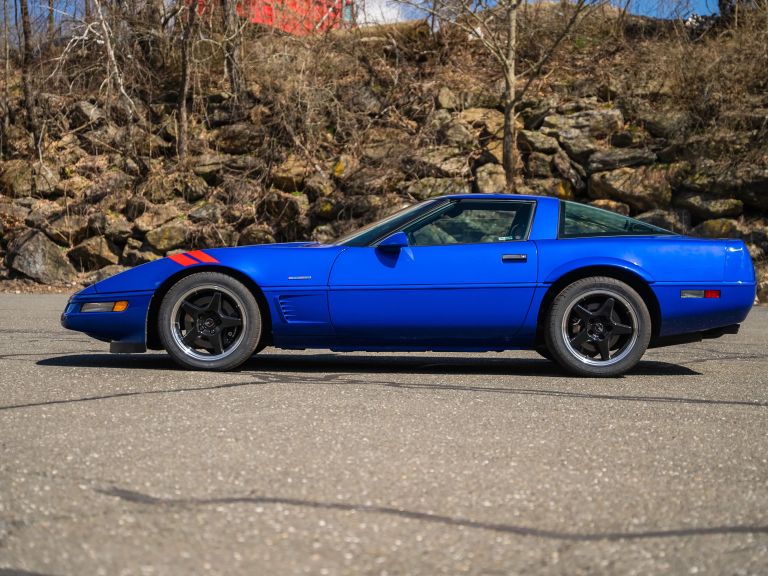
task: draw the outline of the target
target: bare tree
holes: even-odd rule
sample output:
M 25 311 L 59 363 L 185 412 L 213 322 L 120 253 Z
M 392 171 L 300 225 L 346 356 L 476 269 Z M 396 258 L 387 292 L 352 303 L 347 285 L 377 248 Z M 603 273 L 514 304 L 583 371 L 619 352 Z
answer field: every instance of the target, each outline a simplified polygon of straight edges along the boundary
M 55 32 L 55 0 L 48 0 L 48 10 L 47 33 L 47 37 L 49 41 L 53 40 Z
M 237 4 L 236 0 L 221 0 L 221 7 L 224 20 L 224 24 L 225 38 L 224 42 L 225 64 L 226 72 L 229 82 L 231 91 L 237 104 L 243 88 L 242 83 L 242 68 L 240 60 L 242 34 L 240 19 L 237 14 Z
M 10 73 L 10 54 L 8 0 L 3 0 L 3 42 L 4 64 L 4 84 L 2 108 L 3 118 L 3 124 L 0 133 L 2 140 L 0 143 L 0 153 L 6 150 L 10 129 L 10 97 L 9 93 Z
M 501 70 L 504 83 L 502 102 L 504 116 L 502 161 L 509 191 L 514 191 L 518 155 L 515 126 L 518 104 L 558 47 L 589 8 L 602 4 L 606 0 L 576 0 L 574 4 L 561 3 L 560 8 L 563 13 L 563 23 L 558 33 L 548 41 L 548 45 L 541 51 L 542 56 L 535 62 L 529 64 L 521 73 L 518 69 L 518 39 L 517 32 L 520 9 L 525 5 L 523 0 L 425 0 L 398 0 L 399 2 L 415 8 L 438 20 L 443 25 L 455 26 L 476 40 L 497 63 Z M 524 81 L 523 87 L 517 89 L 518 80 Z
M 28 0 L 20 0 L 20 4 L 23 36 L 22 49 L 22 86 L 27 116 L 27 125 L 34 141 L 33 145 L 37 152 L 38 157 L 41 153 L 41 149 L 42 145 L 40 128 L 37 117 L 35 91 L 32 86 L 31 68 L 33 57 L 33 53 L 31 35 L 32 37 L 29 9 L 27 4 Z
M 183 163 L 187 160 L 188 144 L 188 115 L 187 102 L 189 97 L 190 87 L 192 40 L 196 30 L 198 6 L 198 0 L 194 0 L 186 6 L 186 13 L 180 13 L 178 20 L 182 25 L 181 54 L 181 73 L 178 98 L 178 136 L 177 141 L 179 162 Z

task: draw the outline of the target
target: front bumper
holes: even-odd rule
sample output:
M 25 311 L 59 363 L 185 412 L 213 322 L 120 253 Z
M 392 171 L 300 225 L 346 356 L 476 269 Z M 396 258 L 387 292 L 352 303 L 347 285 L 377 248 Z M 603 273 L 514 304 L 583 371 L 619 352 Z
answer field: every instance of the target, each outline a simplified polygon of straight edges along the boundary
M 117 352 L 127 351 L 136 352 L 146 350 L 146 329 L 147 313 L 154 291 L 101 294 L 89 292 L 75 294 L 69 301 L 61 316 L 61 324 L 64 328 L 85 333 L 89 336 L 102 341 L 113 343 L 111 349 Z M 121 312 L 82 312 L 81 308 L 84 303 L 90 302 L 113 301 L 128 300 L 128 308 Z

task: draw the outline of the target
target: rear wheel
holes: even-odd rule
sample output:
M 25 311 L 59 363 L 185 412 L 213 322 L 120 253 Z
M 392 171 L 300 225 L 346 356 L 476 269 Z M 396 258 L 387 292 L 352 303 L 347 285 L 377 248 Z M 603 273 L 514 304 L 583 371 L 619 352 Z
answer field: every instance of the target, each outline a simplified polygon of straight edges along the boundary
M 164 347 L 174 360 L 185 368 L 205 370 L 231 370 L 241 365 L 255 352 L 262 334 L 262 321 L 257 301 L 249 289 L 232 277 L 216 272 L 202 272 L 183 278 L 172 287 L 162 301 L 159 314 L 159 334 Z
M 569 285 L 557 295 L 545 320 L 545 342 L 553 360 L 569 371 L 582 376 L 602 377 L 619 376 L 636 365 L 646 350 L 651 337 L 651 321 L 647 307 L 637 292 L 625 283 L 610 277 L 596 277 L 579 280 Z

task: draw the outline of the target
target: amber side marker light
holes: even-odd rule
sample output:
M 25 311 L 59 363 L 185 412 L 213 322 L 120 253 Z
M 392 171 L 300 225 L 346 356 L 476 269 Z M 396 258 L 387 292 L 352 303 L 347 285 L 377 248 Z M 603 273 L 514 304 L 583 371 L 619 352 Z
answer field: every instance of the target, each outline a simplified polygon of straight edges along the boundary
M 84 303 L 81 307 L 80 311 L 84 313 L 91 312 L 122 312 L 128 308 L 128 301 L 119 301 L 115 302 L 100 302 Z
M 690 298 L 719 299 L 721 294 L 720 290 L 715 290 L 710 289 L 706 290 L 681 290 L 681 298 L 685 299 Z

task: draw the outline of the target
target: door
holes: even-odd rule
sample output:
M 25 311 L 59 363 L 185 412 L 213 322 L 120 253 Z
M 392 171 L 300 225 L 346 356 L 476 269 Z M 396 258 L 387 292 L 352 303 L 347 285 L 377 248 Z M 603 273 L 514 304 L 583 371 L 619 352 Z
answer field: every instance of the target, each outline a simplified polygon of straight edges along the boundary
M 402 227 L 409 244 L 397 250 L 382 246 L 349 247 L 335 261 L 329 279 L 329 302 L 332 322 L 337 335 L 362 344 L 434 346 L 469 345 L 485 346 L 489 344 L 510 342 L 527 315 L 537 279 L 537 253 L 535 244 L 527 240 L 535 204 L 530 201 L 461 199 Z

